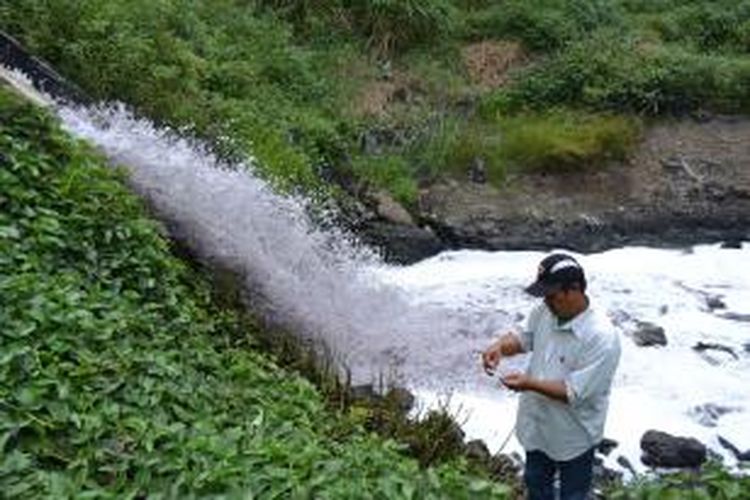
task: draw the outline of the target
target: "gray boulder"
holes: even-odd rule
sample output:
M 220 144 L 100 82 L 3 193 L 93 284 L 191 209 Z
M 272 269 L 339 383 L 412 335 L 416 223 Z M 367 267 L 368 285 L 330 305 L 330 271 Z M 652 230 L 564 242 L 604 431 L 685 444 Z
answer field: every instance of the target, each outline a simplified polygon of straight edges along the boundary
M 632 334 L 633 339 L 638 346 L 644 347 L 657 345 L 666 346 L 667 344 L 667 339 L 664 328 L 649 322 L 636 321 L 637 329 Z
M 491 455 L 487 446 L 485 442 L 481 440 L 478 439 L 469 441 L 466 445 L 466 455 L 480 462 L 486 462 L 491 459 Z
M 646 465 L 654 467 L 697 467 L 707 460 L 707 450 L 706 446 L 694 438 L 678 437 L 657 430 L 649 430 L 642 436 L 640 444 L 643 453 L 641 460 Z

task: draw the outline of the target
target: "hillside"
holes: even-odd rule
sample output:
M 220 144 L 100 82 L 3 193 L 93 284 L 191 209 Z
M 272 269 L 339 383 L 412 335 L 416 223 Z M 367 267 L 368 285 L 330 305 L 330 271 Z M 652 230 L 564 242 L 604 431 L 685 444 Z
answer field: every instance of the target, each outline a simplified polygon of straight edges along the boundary
M 5 498 L 162 496 L 172 498 L 224 495 L 231 497 L 401 497 L 503 498 L 509 489 L 468 476 L 461 461 L 426 470 L 400 453 L 400 446 L 366 432 L 358 421 L 328 408 L 320 392 L 297 374 L 281 368 L 258 348 L 263 335 L 213 298 L 205 278 L 174 257 L 158 223 L 149 220 L 141 202 L 124 188 L 122 174 L 109 168 L 86 146 L 65 135 L 50 116 L 0 89 L 0 310 L 0 437 L 0 490 Z

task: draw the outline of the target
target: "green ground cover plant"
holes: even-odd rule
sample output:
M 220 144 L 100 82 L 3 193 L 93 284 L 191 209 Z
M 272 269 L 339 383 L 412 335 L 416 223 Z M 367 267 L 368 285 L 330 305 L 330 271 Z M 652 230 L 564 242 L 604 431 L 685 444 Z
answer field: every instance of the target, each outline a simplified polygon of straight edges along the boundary
M 641 478 L 626 487 L 616 486 L 607 492 L 607 498 L 614 500 L 658 499 L 662 500 L 709 500 L 714 499 L 731 500 L 747 498 L 750 491 L 750 477 L 731 474 L 717 462 L 710 462 L 699 471 L 684 472 L 668 474 L 660 477 Z
M 327 410 L 320 394 L 309 382 L 281 369 L 254 348 L 252 331 L 243 331 L 233 313 L 213 303 L 206 282 L 173 256 L 159 226 L 147 218 L 143 205 L 123 186 L 124 173 L 103 166 L 101 158 L 63 133 L 52 118 L 0 89 L 0 374 L 0 490 L 5 498 L 88 496 L 98 498 L 147 496 L 177 498 L 220 495 L 224 497 L 429 498 L 503 497 L 508 488 L 469 477 L 460 461 L 422 471 L 416 461 L 401 456 L 400 446 L 365 432 Z

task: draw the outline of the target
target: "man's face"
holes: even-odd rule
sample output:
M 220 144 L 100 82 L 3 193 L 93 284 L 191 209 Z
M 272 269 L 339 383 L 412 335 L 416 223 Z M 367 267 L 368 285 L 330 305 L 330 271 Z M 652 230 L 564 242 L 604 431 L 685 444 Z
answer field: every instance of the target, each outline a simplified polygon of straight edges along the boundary
M 569 291 L 560 290 L 549 294 L 544 297 L 544 300 L 549 309 L 558 317 L 565 318 L 570 315 L 569 308 L 570 310 L 568 297 Z

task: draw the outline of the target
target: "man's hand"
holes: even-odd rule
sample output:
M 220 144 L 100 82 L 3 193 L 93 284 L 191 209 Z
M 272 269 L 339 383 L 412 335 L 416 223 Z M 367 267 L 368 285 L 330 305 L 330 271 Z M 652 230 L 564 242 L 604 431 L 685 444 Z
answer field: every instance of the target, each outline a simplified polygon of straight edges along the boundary
M 502 352 L 501 341 L 497 341 L 491 345 L 488 349 L 483 352 L 482 357 L 483 366 L 485 371 L 488 375 L 492 376 L 500 361 Z
M 483 352 L 482 357 L 483 366 L 486 373 L 491 376 L 494 372 L 503 356 L 511 356 L 519 353 L 523 351 L 519 338 L 513 333 L 506 333 L 497 341 L 491 345 L 488 349 Z
M 501 378 L 501 382 L 508 388 L 514 391 L 533 391 L 558 401 L 565 403 L 569 403 L 566 385 L 564 381 L 554 380 L 542 380 L 533 378 L 523 373 L 516 372 L 506 375 Z
M 526 374 L 518 372 L 514 372 L 506 375 L 501 378 L 501 382 L 508 388 L 514 391 L 524 391 L 529 389 L 531 385 L 530 382 L 530 378 Z

